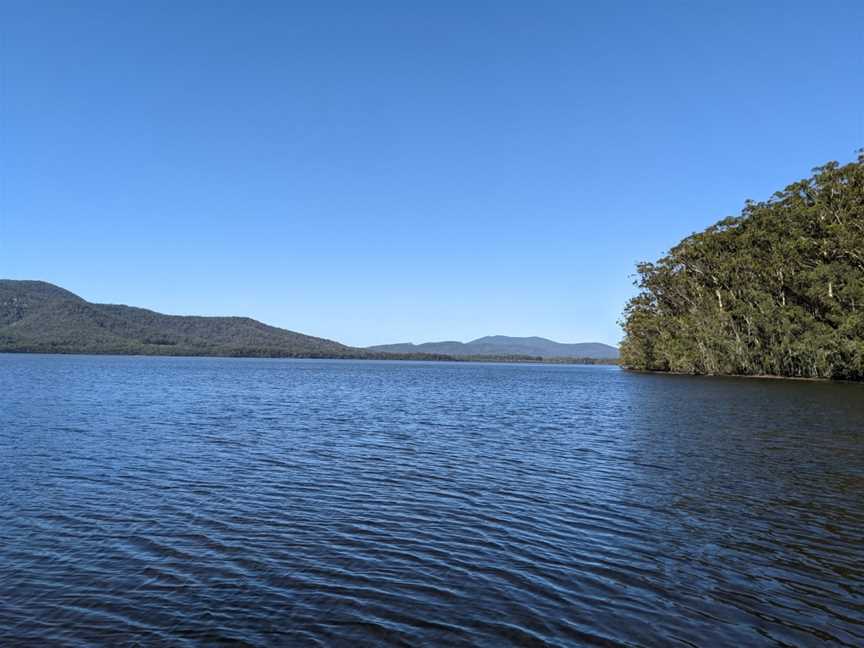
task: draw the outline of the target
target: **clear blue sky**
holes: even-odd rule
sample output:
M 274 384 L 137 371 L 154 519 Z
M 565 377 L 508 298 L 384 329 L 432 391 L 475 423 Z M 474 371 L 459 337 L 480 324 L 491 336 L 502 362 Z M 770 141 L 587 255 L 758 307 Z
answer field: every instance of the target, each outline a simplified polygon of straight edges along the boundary
M 47 279 L 94 301 L 137 304 L 172 314 L 248 314 L 269 323 L 354 344 L 472 338 L 486 334 L 541 335 L 564 341 L 618 342 L 620 309 L 630 294 L 634 262 L 657 257 L 682 237 L 740 209 L 746 198 L 762 199 L 828 160 L 850 161 L 864 142 L 864 2 L 609 2 L 376 2 L 111 2 L 0 0 L 2 63 L 0 125 L 0 277 Z

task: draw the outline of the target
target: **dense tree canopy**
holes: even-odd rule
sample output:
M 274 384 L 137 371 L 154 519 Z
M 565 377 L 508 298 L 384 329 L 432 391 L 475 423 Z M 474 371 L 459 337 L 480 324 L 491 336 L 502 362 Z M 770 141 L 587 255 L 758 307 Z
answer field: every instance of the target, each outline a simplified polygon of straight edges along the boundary
M 621 349 L 622 364 L 635 369 L 708 374 L 767 375 L 864 380 L 864 151 L 856 161 L 842 166 L 835 161 L 815 169 L 812 177 L 794 183 L 765 202 L 747 202 L 740 216 L 726 219 L 683 240 L 658 262 L 637 265 L 640 293 L 626 304 L 623 323 L 625 336 Z

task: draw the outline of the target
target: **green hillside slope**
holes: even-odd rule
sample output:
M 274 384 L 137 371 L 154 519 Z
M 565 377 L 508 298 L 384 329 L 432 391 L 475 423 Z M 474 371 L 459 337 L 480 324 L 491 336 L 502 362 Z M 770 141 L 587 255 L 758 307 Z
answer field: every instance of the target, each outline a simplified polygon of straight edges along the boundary
M 250 318 L 238 317 L 209 317 L 165 315 L 144 309 L 126 306 L 90 303 L 63 289 L 44 282 L 0 280 L 0 351 L 60 352 L 65 353 L 133 353 L 163 355 L 213 355 L 335 357 L 354 356 L 361 352 L 336 342 L 266 325 Z

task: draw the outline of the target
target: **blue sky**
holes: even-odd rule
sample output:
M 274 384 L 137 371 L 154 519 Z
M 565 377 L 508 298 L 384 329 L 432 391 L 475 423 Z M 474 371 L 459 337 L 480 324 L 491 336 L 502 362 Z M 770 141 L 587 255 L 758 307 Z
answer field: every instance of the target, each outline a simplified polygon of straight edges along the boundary
M 857 0 L 817 2 L 240 2 L 40 2 L 0 0 L 0 277 L 48 279 L 94 301 L 128 303 L 177 314 L 244 314 L 284 327 L 357 345 L 476 337 L 487 334 L 540 335 L 563 341 L 618 342 L 620 309 L 631 294 L 634 262 L 657 257 L 681 238 L 739 210 L 746 198 L 762 199 L 828 160 L 850 161 L 864 141 L 864 3 Z

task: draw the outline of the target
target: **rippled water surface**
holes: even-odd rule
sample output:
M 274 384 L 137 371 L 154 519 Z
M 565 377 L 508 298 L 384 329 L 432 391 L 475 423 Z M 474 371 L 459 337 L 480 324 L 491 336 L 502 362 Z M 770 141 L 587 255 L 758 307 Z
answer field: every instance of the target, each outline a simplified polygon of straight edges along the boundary
M 610 367 L 278 360 L 23 356 L 0 357 L 0 645 L 126 645 L 543 646 L 603 645 L 652 646 L 864 645 L 864 385 L 634 375 Z

